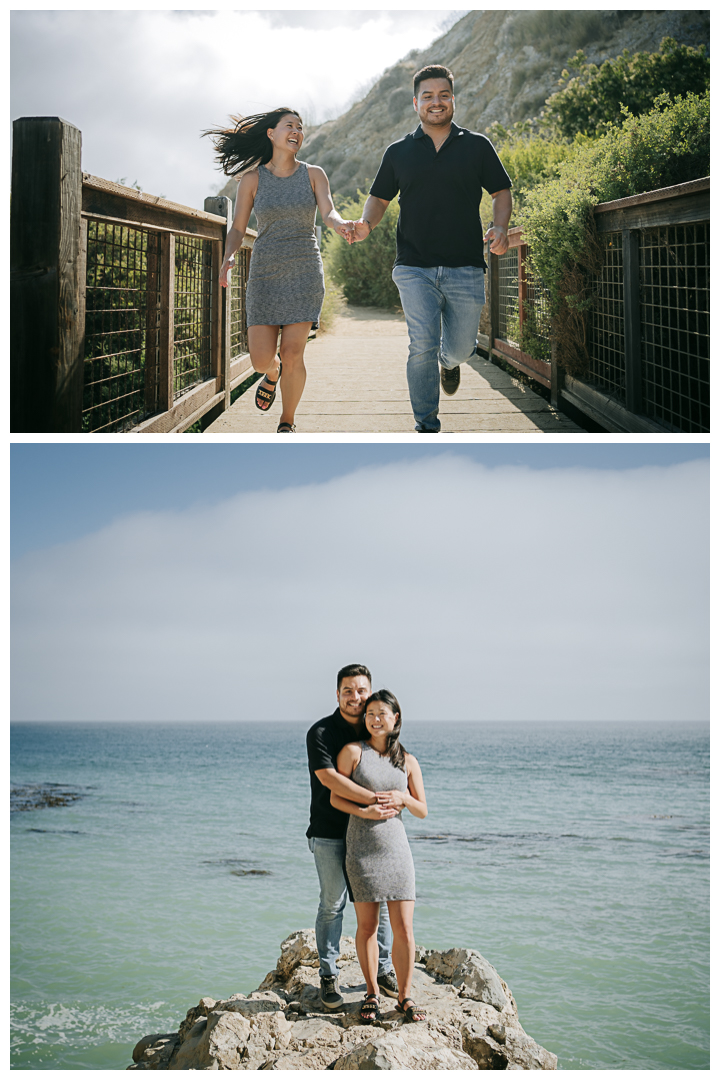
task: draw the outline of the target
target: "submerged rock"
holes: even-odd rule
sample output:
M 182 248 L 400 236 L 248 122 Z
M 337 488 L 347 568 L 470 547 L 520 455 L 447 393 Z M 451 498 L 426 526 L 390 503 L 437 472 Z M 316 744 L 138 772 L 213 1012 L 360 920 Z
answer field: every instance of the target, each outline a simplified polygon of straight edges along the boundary
M 250 995 L 236 994 L 224 1001 L 205 996 L 187 1014 L 177 1033 L 144 1036 L 134 1049 L 132 1069 L 352 1070 L 357 1069 L 437 1070 L 516 1069 L 557 1069 L 557 1056 L 537 1044 L 521 1027 L 512 993 L 492 965 L 475 950 L 454 949 L 445 952 L 417 949 L 412 998 L 425 1010 L 428 1022 L 408 1023 L 396 1009 L 394 999 L 382 998 L 378 1024 L 361 1025 L 358 1012 L 364 993 L 364 982 L 351 937 L 341 938 L 340 989 L 345 1002 L 341 1009 L 326 1013 L 321 1002 L 317 951 L 314 931 L 304 930 L 291 934 L 282 944 L 276 967 Z

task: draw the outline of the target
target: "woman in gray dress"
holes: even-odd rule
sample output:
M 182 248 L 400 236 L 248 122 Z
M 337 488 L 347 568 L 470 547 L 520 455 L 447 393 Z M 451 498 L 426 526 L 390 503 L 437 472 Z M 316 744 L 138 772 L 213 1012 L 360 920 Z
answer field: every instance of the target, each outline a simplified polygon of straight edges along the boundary
M 368 697 L 365 707 L 366 740 L 346 744 L 337 757 L 337 771 L 361 786 L 382 795 L 382 800 L 369 806 L 361 806 L 332 793 L 330 804 L 350 815 L 346 837 L 346 873 L 352 893 L 357 919 L 356 950 L 366 983 L 366 995 L 360 1014 L 362 1022 L 373 1023 L 379 1014 L 378 957 L 377 932 L 380 902 L 386 901 L 393 933 L 392 957 L 399 988 L 397 1009 L 410 1021 L 426 1020 L 425 1015 L 410 997 L 415 951 L 413 920 L 415 893 L 414 865 L 401 815 L 405 807 L 416 817 L 426 818 L 427 809 L 421 772 L 417 759 L 400 745 L 401 711 L 396 698 L 388 690 L 380 690 Z
M 321 168 L 296 160 L 303 141 L 303 121 L 295 109 L 279 108 L 270 112 L 237 119 L 234 129 L 210 131 L 224 172 L 239 179 L 233 223 L 227 235 L 225 252 L 218 282 L 225 287 L 254 208 L 259 230 L 251 255 L 246 300 L 249 351 L 253 368 L 266 376 L 258 385 L 254 402 L 262 412 L 272 406 L 279 381 L 283 408 L 277 432 L 294 433 L 295 412 L 305 386 L 304 350 L 312 324 L 318 322 L 324 296 L 323 268 L 314 228 L 317 208 L 323 221 L 350 242 L 354 225 L 340 217 L 334 207 L 326 174 Z M 278 351 L 278 333 L 282 327 L 281 345 Z

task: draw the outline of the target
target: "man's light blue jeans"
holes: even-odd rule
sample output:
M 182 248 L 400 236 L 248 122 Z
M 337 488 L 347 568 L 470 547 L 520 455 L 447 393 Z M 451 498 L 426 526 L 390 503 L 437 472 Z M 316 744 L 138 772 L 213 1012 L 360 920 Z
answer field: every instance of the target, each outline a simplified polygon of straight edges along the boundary
M 308 838 L 309 847 L 313 854 L 320 883 L 320 900 L 316 921 L 316 935 L 321 977 L 337 976 L 337 962 L 340 952 L 343 913 L 348 896 L 347 885 L 343 870 L 345 851 L 345 839 Z M 381 903 L 378 932 L 379 960 L 379 974 L 385 974 L 392 970 L 391 950 L 392 946 L 392 935 L 386 903 Z
M 410 338 L 407 372 L 408 385 L 417 431 L 436 432 L 440 430 L 439 410 L 440 374 L 438 363 L 446 368 L 453 368 L 470 359 L 476 352 L 478 324 L 485 298 L 484 269 L 474 267 L 421 267 L 398 265 L 391 275 L 399 291 Z

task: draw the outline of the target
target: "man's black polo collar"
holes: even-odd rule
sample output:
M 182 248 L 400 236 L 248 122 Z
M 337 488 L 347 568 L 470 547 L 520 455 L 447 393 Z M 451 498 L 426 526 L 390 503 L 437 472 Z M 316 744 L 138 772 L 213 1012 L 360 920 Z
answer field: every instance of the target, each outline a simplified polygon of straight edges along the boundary
M 451 121 L 451 128 L 450 133 L 443 143 L 441 145 L 440 150 L 449 143 L 457 136 L 463 135 L 464 131 L 456 125 L 454 121 Z M 413 139 L 421 139 L 426 136 L 432 143 L 432 138 L 424 132 L 421 122 L 417 127 L 413 134 Z

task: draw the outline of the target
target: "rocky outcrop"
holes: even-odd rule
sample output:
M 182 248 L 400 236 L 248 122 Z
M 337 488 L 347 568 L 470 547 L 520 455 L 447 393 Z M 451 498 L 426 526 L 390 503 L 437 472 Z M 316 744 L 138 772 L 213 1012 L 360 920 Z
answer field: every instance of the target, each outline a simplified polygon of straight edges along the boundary
M 486 10 L 469 12 L 428 48 L 415 51 L 386 70 L 365 97 L 341 116 L 310 131 L 302 148 L 302 159 L 325 168 L 334 195 L 352 195 L 374 177 L 386 146 L 416 128 L 417 118 L 412 106 L 412 75 L 423 66 L 434 62 L 449 66 L 455 77 L 457 123 L 484 134 L 495 120 L 506 126 L 538 115 L 548 97 L 558 89 L 558 78 L 569 60 L 581 46 L 590 62 L 597 63 L 618 56 L 626 47 L 631 51 L 656 51 L 665 35 L 692 46 L 709 42 L 709 12 L 684 10 L 567 12 L 567 27 L 562 27 L 563 12 Z
M 342 937 L 339 967 L 344 1006 L 330 1014 L 321 1004 L 317 949 L 313 930 L 301 930 L 289 936 L 282 944 L 280 957 L 259 988 L 248 995 L 236 994 L 223 1001 L 204 996 L 187 1014 L 177 1033 L 145 1036 L 134 1048 L 132 1069 L 354 1070 L 359 1069 L 451 1070 L 504 1069 L 556 1069 L 558 1059 L 523 1031 L 511 991 L 490 963 L 473 949 L 453 949 L 445 952 L 417 949 L 412 996 L 427 1011 L 427 1023 L 406 1023 L 391 998 L 382 998 L 379 1022 L 371 1026 L 361 1024 L 358 1012 L 365 988 L 351 937 Z

